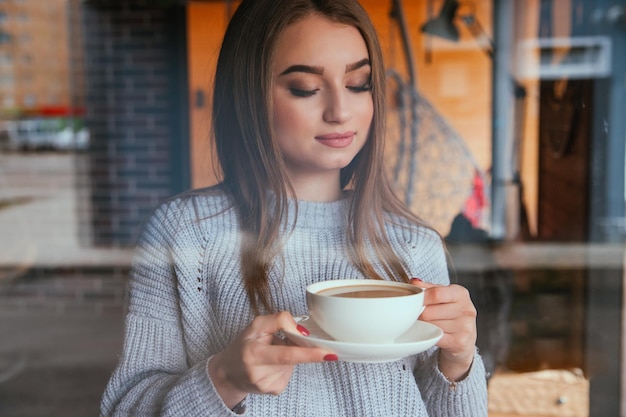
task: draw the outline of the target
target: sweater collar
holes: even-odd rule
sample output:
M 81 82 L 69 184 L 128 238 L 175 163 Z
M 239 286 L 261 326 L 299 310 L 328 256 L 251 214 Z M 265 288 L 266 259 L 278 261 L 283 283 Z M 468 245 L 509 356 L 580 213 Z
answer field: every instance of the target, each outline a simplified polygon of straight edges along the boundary
M 288 227 L 309 228 L 318 229 L 344 227 L 347 223 L 351 197 L 350 192 L 345 192 L 342 199 L 330 202 L 316 202 L 300 200 L 289 198 L 288 203 L 286 220 Z M 275 204 L 275 196 L 270 192 L 270 205 Z

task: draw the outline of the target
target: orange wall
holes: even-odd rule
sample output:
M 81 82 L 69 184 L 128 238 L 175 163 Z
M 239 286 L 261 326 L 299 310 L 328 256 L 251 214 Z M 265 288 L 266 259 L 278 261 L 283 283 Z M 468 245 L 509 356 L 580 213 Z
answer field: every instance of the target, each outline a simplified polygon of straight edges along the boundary
M 210 123 L 212 88 L 214 73 L 222 37 L 225 31 L 228 19 L 228 10 L 225 2 L 193 2 L 188 5 L 188 60 L 189 70 L 191 143 L 192 187 L 196 188 L 211 185 L 216 183 L 213 158 L 213 154 L 210 137 Z M 199 108 L 196 104 L 196 95 L 199 91 L 204 95 L 204 106 Z

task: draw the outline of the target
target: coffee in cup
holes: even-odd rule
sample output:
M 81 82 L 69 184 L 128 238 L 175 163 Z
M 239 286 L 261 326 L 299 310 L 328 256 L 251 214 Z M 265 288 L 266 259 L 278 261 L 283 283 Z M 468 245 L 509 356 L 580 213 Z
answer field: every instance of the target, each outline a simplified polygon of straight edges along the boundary
M 423 289 L 406 283 L 380 280 L 362 279 L 353 280 L 334 280 L 318 282 L 307 287 L 307 302 L 310 316 L 325 332 L 338 341 L 358 343 L 391 343 L 409 329 L 417 320 L 423 309 Z
M 317 294 L 337 297 L 356 298 L 379 298 L 390 297 L 405 296 L 414 294 L 414 291 L 405 288 L 387 287 L 383 287 L 376 285 L 360 285 L 356 286 L 342 286 L 323 290 L 318 292 Z

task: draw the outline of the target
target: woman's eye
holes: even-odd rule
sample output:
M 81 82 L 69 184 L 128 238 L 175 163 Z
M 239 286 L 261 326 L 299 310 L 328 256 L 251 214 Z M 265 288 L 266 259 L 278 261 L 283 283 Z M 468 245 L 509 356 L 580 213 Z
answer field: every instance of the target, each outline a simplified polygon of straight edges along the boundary
M 346 88 L 351 91 L 359 93 L 360 92 L 367 92 L 371 91 L 371 85 L 368 81 L 368 83 L 358 86 L 347 86 Z
M 291 88 L 289 89 L 291 93 L 291 94 L 297 97 L 309 97 L 314 95 L 318 90 L 319 89 L 308 90 L 295 88 Z

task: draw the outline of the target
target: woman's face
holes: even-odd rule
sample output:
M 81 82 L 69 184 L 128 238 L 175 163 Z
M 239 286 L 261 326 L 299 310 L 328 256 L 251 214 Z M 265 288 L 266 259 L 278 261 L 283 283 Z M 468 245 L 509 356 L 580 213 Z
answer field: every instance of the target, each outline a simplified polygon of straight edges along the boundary
M 296 187 L 315 178 L 327 178 L 338 183 L 340 169 L 346 167 L 362 148 L 367 139 L 373 115 L 373 104 L 370 81 L 371 69 L 367 47 L 359 31 L 354 27 L 333 22 L 319 15 L 312 15 L 287 27 L 278 38 L 272 70 L 273 130 L 287 168 L 289 178 Z

